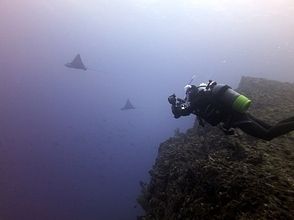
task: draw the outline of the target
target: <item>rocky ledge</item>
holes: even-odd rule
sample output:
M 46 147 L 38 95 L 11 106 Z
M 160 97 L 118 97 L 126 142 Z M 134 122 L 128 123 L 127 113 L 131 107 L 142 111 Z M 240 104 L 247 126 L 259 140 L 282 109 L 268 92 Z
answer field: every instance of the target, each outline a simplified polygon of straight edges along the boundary
M 186 133 L 178 133 L 160 145 L 155 163 L 150 172 L 151 179 L 149 183 L 141 183 L 142 192 L 137 201 L 145 211 L 145 215 L 137 218 L 143 220 L 177 220 L 216 219 L 293 219 L 294 213 L 294 131 L 288 134 L 268 142 L 256 139 L 245 134 L 239 130 L 232 136 L 227 136 L 217 128 L 211 127 L 199 128 L 196 123 L 194 128 L 189 129 Z M 242 77 L 237 90 L 251 99 L 253 103 L 250 109 L 250 113 L 257 117 L 270 123 L 274 123 L 280 120 L 294 115 L 294 84 L 286 83 L 251 77 Z

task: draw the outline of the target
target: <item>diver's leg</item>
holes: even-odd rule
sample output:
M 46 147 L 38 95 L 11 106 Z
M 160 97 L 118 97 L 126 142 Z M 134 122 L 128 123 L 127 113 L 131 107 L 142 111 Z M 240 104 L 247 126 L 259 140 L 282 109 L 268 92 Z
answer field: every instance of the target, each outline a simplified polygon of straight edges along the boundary
M 246 133 L 252 136 L 265 140 L 271 140 L 274 138 L 292 131 L 294 131 L 294 117 L 289 118 L 277 123 L 275 126 L 271 126 L 264 122 L 256 118 L 248 113 L 244 113 L 242 114 L 236 114 L 234 117 L 233 124 L 232 122 L 233 127 L 237 127 L 239 128 Z
M 294 121 L 290 121 L 292 122 L 287 122 L 281 123 L 281 122 L 277 124 L 270 129 L 269 130 L 268 134 L 267 135 L 268 137 L 272 139 L 279 136 L 283 135 L 292 131 L 294 131 Z
M 270 129 L 272 126 L 268 124 L 263 121 L 262 121 L 259 119 L 248 113 L 247 112 L 248 119 L 249 117 L 252 121 L 253 120 L 258 123 L 262 126 L 268 129 Z M 289 118 L 288 118 L 284 120 L 278 122 L 277 124 L 279 124 L 287 122 L 294 122 L 294 116 Z
M 268 131 L 270 131 L 266 128 L 265 128 L 258 123 L 254 121 L 250 121 L 252 122 L 241 123 L 236 126 L 246 133 L 254 137 L 259 138 L 265 140 L 271 140 L 268 137 Z
M 294 116 L 289 118 L 288 118 L 277 123 L 278 124 L 284 123 L 287 122 L 294 122 Z
M 263 139 L 266 140 L 266 136 L 271 126 L 266 124 L 266 123 L 260 121 L 248 113 L 237 113 L 235 112 L 233 117 L 232 126 L 232 127 L 237 128 L 239 128 L 246 133 L 257 138 Z
M 249 118 L 254 121 L 261 125 L 263 127 L 267 129 L 270 129 L 272 126 L 268 124 L 263 121 L 261 121 L 261 120 L 256 118 L 250 114 L 249 113 L 247 114 L 248 118 Z
M 294 122 L 291 122 L 279 123 L 269 129 L 263 127 L 258 123 L 254 121 L 250 121 L 252 122 L 242 123 L 238 124 L 238 126 L 236 126 L 246 133 L 252 136 L 265 140 L 272 140 L 272 139 L 290 132 L 293 131 L 294 131 Z

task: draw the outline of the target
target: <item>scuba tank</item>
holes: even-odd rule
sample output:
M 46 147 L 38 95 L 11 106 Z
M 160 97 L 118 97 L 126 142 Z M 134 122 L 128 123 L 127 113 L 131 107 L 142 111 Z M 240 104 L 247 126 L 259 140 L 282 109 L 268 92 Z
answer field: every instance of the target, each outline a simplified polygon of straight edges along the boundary
M 245 96 L 240 94 L 232 89 L 227 85 L 219 84 L 214 84 L 214 85 L 210 87 L 211 91 L 213 96 L 217 97 L 220 102 L 225 105 L 241 113 L 243 113 L 247 111 L 251 104 L 251 100 L 250 100 Z

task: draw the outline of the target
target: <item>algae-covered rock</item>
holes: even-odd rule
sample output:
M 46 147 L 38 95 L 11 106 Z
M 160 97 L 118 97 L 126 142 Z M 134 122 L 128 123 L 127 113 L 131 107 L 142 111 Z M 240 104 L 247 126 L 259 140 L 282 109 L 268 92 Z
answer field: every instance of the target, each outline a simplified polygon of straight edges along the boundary
M 294 213 L 294 157 L 293 153 L 294 143 L 294 132 L 267 142 L 251 137 L 238 130 L 234 136 L 227 136 L 216 127 L 199 128 L 196 126 L 188 130 L 185 134 L 172 137 L 160 145 L 156 161 L 150 173 L 151 179 L 148 184 L 142 184 L 142 193 L 137 199 L 145 211 L 145 215 L 137 218 L 143 220 L 165 220 L 222 219 L 293 219 Z M 250 98 L 253 102 L 250 113 L 263 120 L 273 123 L 290 116 L 294 115 L 294 84 L 248 77 L 243 77 L 239 85 L 238 91 Z

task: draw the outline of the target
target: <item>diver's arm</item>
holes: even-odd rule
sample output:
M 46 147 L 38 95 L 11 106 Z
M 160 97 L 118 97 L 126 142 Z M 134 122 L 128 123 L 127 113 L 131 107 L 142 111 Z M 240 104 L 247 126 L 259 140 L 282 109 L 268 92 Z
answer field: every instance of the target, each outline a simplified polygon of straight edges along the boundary
M 191 108 L 185 105 L 186 104 L 183 104 L 179 105 L 173 105 L 171 106 L 172 112 L 173 113 L 175 118 L 178 118 L 182 116 L 187 116 L 191 114 L 192 113 Z
M 180 104 L 184 104 L 186 101 L 185 100 L 180 98 L 176 98 L 176 99 L 179 105 Z
M 168 100 L 171 105 L 172 114 L 173 113 L 175 118 L 179 118 L 181 116 L 186 116 L 192 113 L 191 106 L 190 108 L 190 103 L 186 102 L 185 101 L 185 100 L 178 98 L 177 99 L 174 93 L 173 95 L 169 96 Z

